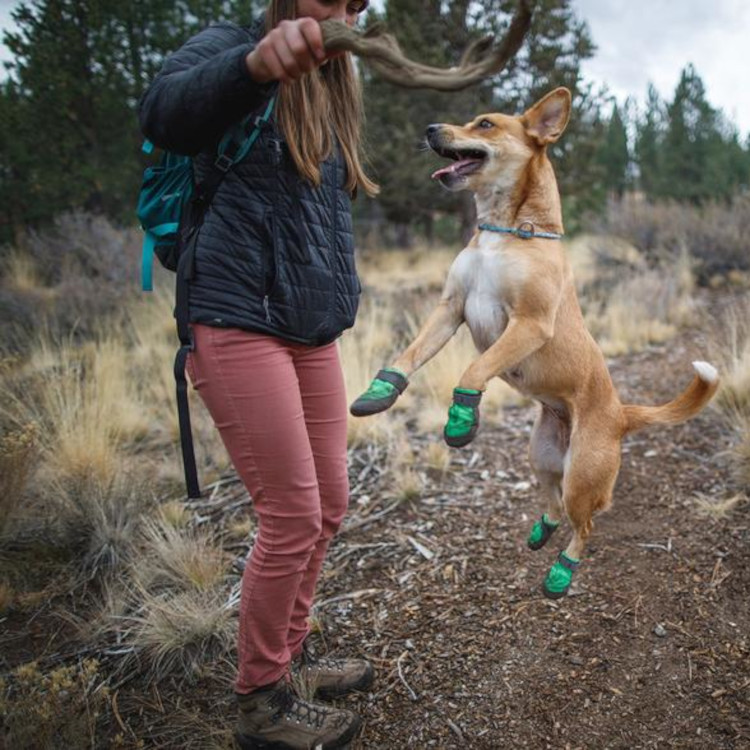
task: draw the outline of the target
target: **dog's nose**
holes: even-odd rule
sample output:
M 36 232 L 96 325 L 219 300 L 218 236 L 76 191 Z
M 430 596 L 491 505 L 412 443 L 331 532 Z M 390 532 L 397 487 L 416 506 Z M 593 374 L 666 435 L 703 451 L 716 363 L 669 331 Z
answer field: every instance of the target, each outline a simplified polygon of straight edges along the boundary
M 426 129 L 426 134 L 429 138 L 429 136 L 437 134 L 441 127 L 441 124 L 429 124 Z

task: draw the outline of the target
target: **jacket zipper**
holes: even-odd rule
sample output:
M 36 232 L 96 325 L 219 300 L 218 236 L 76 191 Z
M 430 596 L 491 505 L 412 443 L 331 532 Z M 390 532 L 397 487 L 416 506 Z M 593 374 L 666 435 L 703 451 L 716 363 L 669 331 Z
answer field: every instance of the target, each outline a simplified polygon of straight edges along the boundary
M 271 237 L 272 245 L 271 254 L 273 265 L 273 276 L 262 302 L 265 314 L 265 319 L 268 324 L 272 323 L 270 312 L 270 295 L 274 288 L 278 272 L 278 261 L 277 252 L 278 240 L 276 220 L 272 210 L 265 215 L 270 216 L 271 228 Z M 277 138 L 270 138 L 270 142 L 272 147 L 273 160 L 277 173 L 281 166 L 282 156 L 282 146 L 281 141 Z
M 278 254 L 279 238 L 276 217 L 270 208 L 265 215 L 270 223 L 271 235 L 271 255 L 273 274 L 265 294 L 262 302 L 265 314 L 265 319 L 267 323 L 271 323 L 270 306 L 270 296 L 275 289 L 278 277 L 278 265 L 279 261 Z
M 332 290 L 331 295 L 332 299 L 329 318 L 329 322 L 332 323 L 335 317 L 336 295 L 337 257 L 337 246 L 336 248 L 337 232 L 338 198 L 338 184 L 334 176 L 333 185 L 333 204 L 332 229 L 330 249 L 331 279 L 332 277 Z M 334 165 L 336 177 L 338 174 L 338 158 Z

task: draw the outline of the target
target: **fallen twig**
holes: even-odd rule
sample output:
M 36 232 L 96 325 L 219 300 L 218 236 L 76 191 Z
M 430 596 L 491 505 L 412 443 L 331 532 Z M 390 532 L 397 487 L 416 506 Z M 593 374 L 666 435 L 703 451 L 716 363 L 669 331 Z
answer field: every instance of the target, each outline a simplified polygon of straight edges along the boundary
M 412 688 L 410 687 L 405 678 L 402 671 L 401 664 L 402 660 L 410 653 L 408 651 L 404 651 L 398 658 L 397 663 L 398 674 L 401 681 L 407 689 L 409 693 L 412 700 L 417 702 L 418 696 Z

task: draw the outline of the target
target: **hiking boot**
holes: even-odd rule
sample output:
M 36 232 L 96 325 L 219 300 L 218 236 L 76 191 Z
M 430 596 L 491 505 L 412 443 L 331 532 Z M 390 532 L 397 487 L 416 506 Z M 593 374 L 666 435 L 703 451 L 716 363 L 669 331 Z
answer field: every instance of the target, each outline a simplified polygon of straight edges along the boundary
M 289 684 L 282 678 L 277 683 L 245 695 L 237 694 L 239 714 L 235 737 L 241 750 L 311 750 L 316 747 L 324 750 L 345 749 L 360 729 L 361 720 L 356 714 L 350 711 L 305 701 L 296 696 Z
M 305 641 L 300 655 L 291 664 L 292 674 L 312 695 L 326 699 L 333 699 L 354 691 L 363 691 L 370 687 L 374 680 L 374 667 L 369 661 L 362 659 L 332 658 L 316 654 L 314 649 Z

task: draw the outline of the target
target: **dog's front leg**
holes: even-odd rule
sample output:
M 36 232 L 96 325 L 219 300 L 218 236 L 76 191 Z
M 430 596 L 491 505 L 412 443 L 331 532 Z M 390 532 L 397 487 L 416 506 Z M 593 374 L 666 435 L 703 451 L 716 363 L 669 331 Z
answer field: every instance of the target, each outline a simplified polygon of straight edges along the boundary
M 426 320 L 415 339 L 407 348 L 393 363 L 392 367 L 402 372 L 408 377 L 434 357 L 452 337 L 463 321 L 462 306 L 455 298 L 444 298 Z
M 430 314 L 415 339 L 403 353 L 388 367 L 378 372 L 370 386 L 350 407 L 350 412 L 355 416 L 365 416 L 383 411 L 391 406 L 407 386 L 409 376 L 437 354 L 452 336 L 463 321 L 463 301 L 458 295 L 447 292 L 443 296 L 437 308 Z
M 514 367 L 540 348 L 552 338 L 554 331 L 553 322 L 545 319 L 511 317 L 507 327 L 500 338 L 469 366 L 461 377 L 458 388 L 484 391 L 489 380 Z
M 458 387 L 454 389 L 453 403 L 449 411 L 449 418 L 444 430 L 444 438 L 451 447 L 461 447 L 471 442 L 477 433 L 479 422 L 479 402 L 489 380 L 513 368 L 549 341 L 552 337 L 554 329 L 554 317 L 524 317 L 516 315 L 510 318 L 508 325 L 500 338 L 469 366 L 460 379 Z

